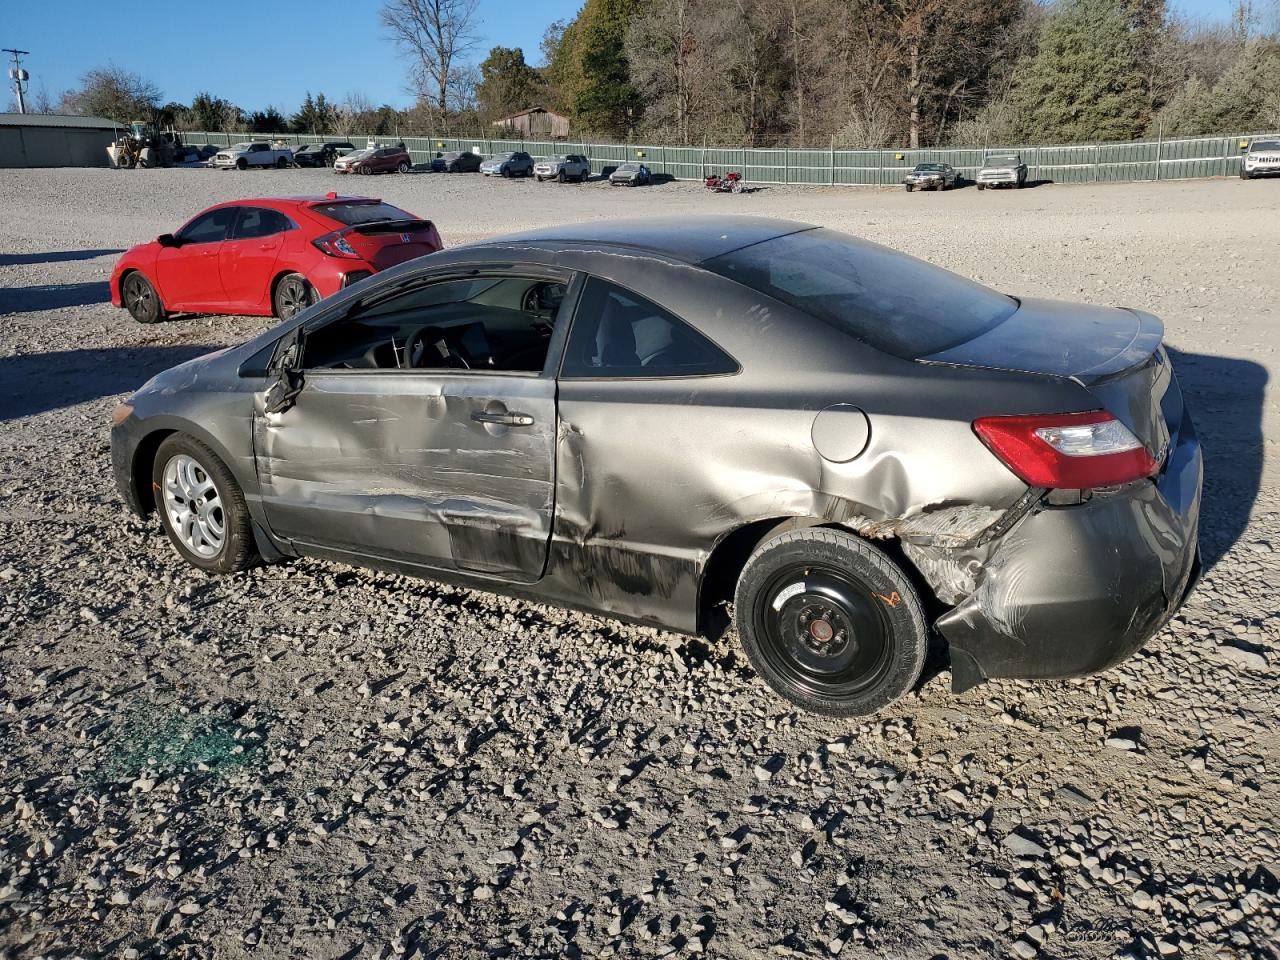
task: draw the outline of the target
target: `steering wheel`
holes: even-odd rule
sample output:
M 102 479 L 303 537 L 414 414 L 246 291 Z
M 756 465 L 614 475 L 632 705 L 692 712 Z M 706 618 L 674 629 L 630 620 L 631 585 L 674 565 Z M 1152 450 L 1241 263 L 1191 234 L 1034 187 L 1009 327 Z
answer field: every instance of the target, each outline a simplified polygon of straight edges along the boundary
M 411 369 L 423 366 L 470 369 L 470 365 L 458 349 L 448 341 L 443 331 L 438 327 L 429 326 L 420 328 L 409 335 L 404 344 L 403 351 L 398 358 L 402 369 Z M 440 362 L 424 364 L 420 361 L 425 357 L 431 359 L 439 358 Z

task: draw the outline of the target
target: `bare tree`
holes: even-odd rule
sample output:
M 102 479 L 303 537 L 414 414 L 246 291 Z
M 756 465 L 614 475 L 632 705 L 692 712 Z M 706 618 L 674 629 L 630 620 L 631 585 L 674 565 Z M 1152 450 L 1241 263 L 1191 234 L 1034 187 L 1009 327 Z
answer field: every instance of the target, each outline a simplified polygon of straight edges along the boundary
M 416 92 L 441 111 L 455 109 L 457 89 L 463 80 L 461 65 L 466 56 L 473 51 L 479 41 L 475 23 L 479 0 L 386 0 L 380 12 L 381 20 L 398 46 L 412 59 Z M 463 100 L 472 99 L 473 91 L 463 95 Z

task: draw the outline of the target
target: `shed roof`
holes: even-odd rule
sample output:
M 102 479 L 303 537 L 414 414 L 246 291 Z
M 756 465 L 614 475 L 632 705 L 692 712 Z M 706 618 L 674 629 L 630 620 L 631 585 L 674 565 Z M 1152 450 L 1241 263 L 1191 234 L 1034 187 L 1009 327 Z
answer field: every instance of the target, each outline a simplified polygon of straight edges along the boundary
M 113 130 L 126 126 L 105 118 L 48 114 L 16 113 L 0 113 L 0 126 L 16 126 L 74 128 L 105 130 Z

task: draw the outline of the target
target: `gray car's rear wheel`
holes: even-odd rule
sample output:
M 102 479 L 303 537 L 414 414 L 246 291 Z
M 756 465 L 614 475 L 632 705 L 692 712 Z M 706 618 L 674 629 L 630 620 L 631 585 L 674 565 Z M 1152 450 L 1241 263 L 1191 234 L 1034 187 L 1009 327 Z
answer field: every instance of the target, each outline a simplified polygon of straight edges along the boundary
M 227 467 L 205 444 L 185 434 L 173 434 L 163 441 L 157 451 L 152 474 L 153 488 L 164 528 L 179 555 L 191 565 L 210 573 L 227 573 L 246 569 L 258 559 L 249 516 L 242 492 Z
M 735 620 L 745 652 L 759 675 L 774 691 L 804 709 L 834 717 L 874 713 L 910 690 L 922 671 L 928 646 L 928 632 L 918 597 L 908 577 L 887 555 L 848 531 L 810 527 L 781 534 L 764 542 L 748 560 L 739 581 L 735 597 Z
M 277 284 L 273 298 L 274 312 L 279 319 L 287 320 L 313 304 L 317 298 L 313 287 L 301 273 L 290 273 L 281 278 Z
M 121 290 L 123 304 L 137 322 L 147 324 L 155 323 L 165 319 L 166 315 L 155 289 L 141 272 L 135 271 L 128 274 L 124 279 Z

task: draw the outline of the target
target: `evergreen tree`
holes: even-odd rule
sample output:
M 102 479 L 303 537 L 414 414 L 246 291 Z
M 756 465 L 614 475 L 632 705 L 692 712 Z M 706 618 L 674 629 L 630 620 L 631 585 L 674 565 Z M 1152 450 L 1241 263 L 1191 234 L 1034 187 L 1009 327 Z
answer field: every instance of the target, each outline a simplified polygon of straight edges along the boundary
M 559 39 L 548 73 L 559 86 L 561 97 L 579 127 L 597 134 L 620 137 L 629 135 L 642 115 L 643 102 L 631 80 L 625 49 L 625 40 L 630 23 L 642 8 L 640 0 L 588 0 L 575 20 L 565 28 Z
M 1019 132 L 1024 139 L 1035 142 L 1054 143 L 1133 139 L 1144 127 L 1149 104 L 1135 4 L 1121 0 L 1068 0 L 1067 4 L 1046 22 L 1040 35 L 1038 50 L 1027 66 L 1018 90 Z
M 504 116 L 538 104 L 544 89 L 540 73 L 526 63 L 522 48 L 494 47 L 479 67 L 481 79 L 475 91 L 480 110 L 491 117 Z

